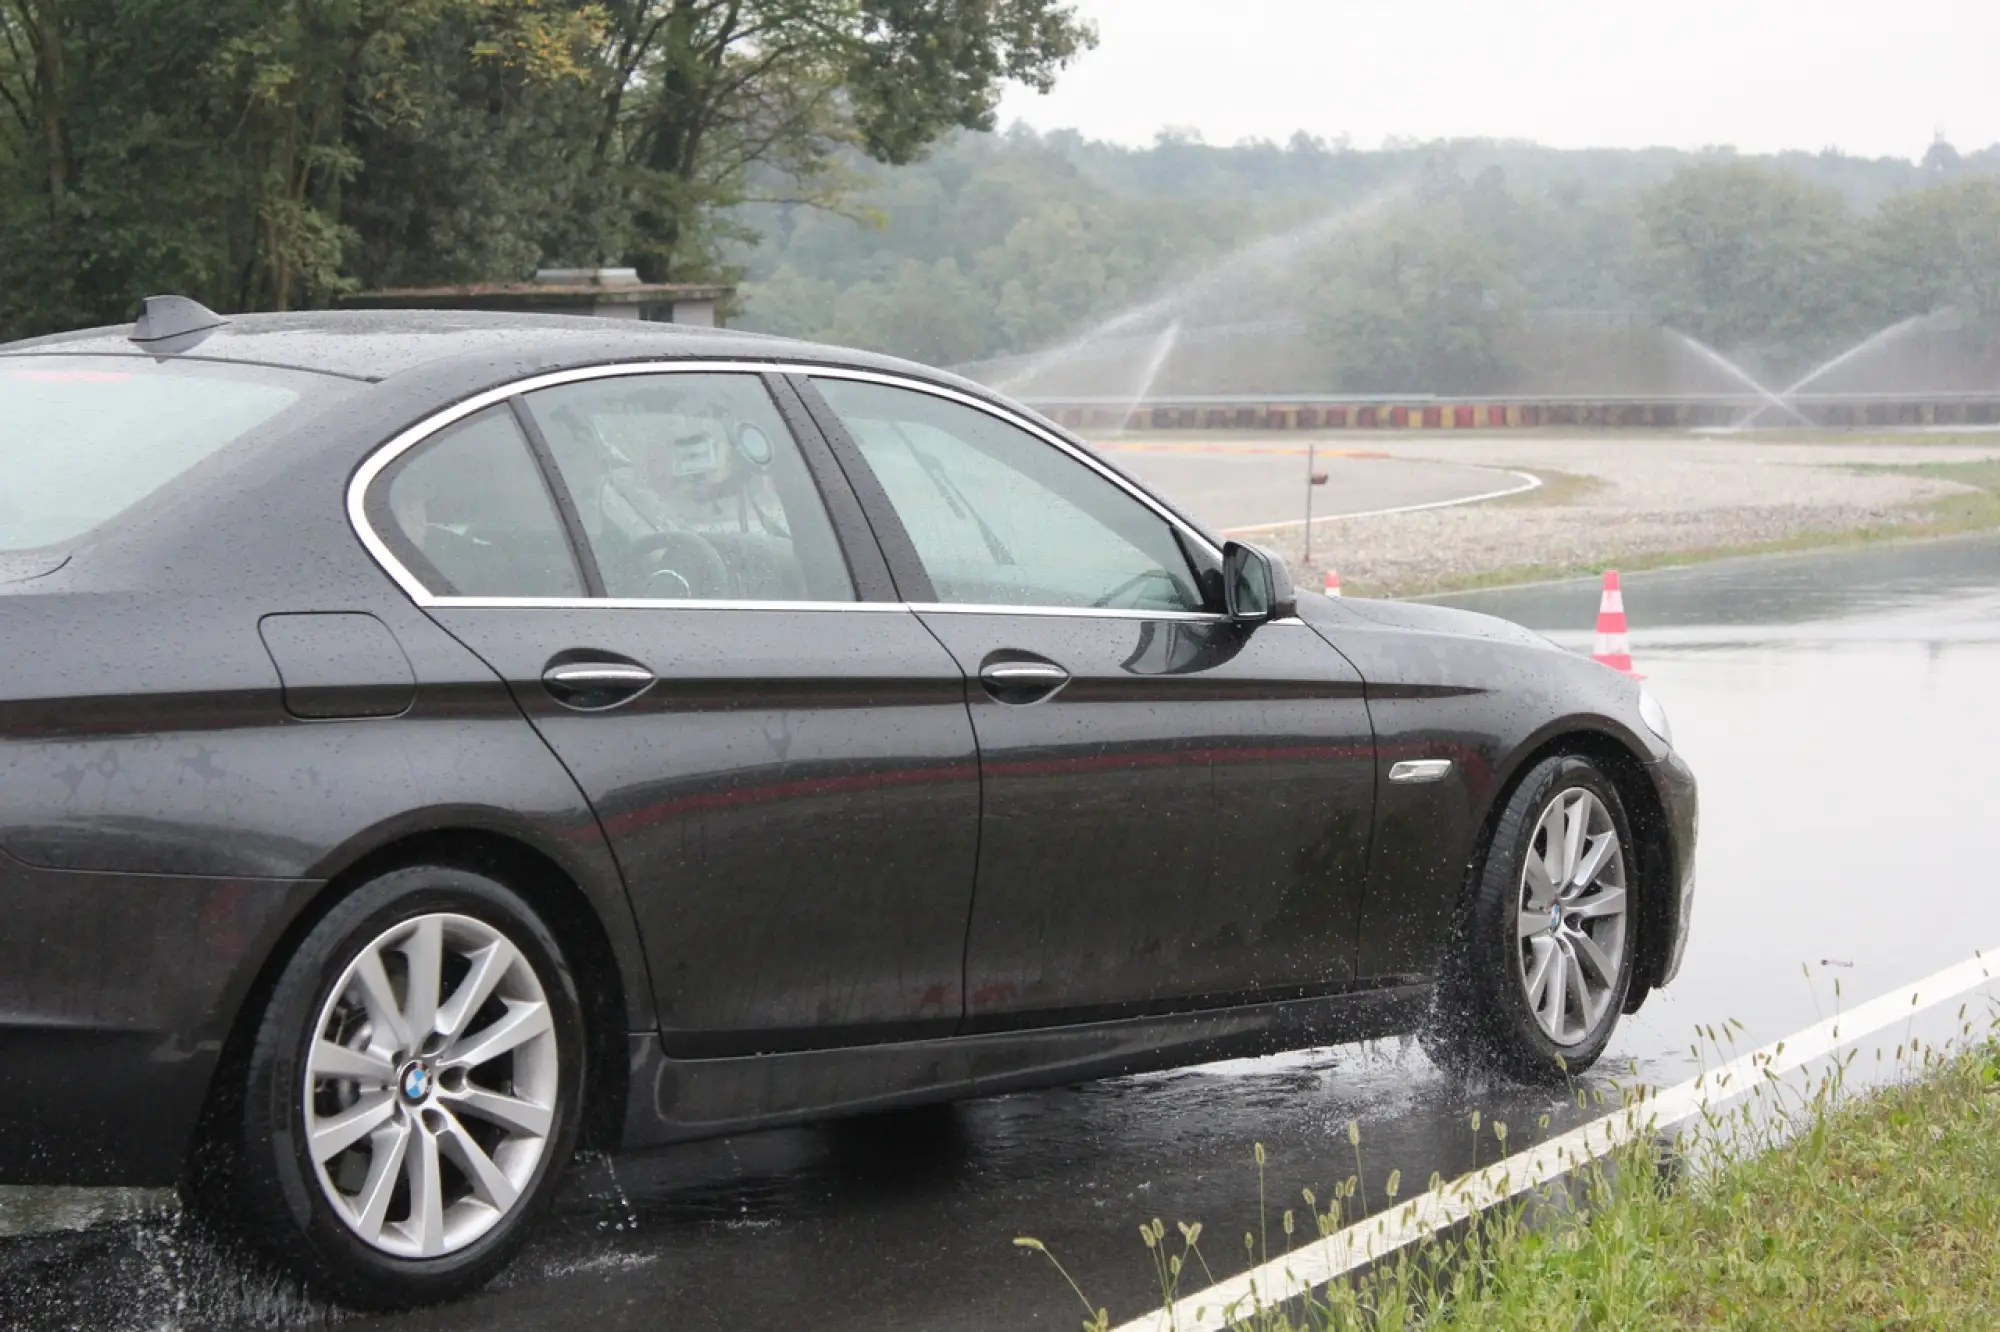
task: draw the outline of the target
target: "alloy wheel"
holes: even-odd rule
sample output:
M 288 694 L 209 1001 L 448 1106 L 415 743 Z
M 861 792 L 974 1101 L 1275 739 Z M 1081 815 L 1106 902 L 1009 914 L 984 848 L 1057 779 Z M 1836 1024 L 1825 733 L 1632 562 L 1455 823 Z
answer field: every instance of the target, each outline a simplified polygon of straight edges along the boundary
M 305 1146 L 325 1197 L 345 1225 L 363 1242 L 394 1257 L 427 1259 L 458 1252 L 488 1233 L 526 1197 L 556 1125 L 561 1051 L 543 983 L 523 953 L 497 928 L 471 916 L 440 913 L 413 917 L 381 933 L 354 957 L 322 1006 L 304 1064 Z
M 1572 787 L 1554 796 L 1539 819 L 1525 855 L 1519 888 L 1517 927 L 1519 976 L 1530 1008 L 1544 1034 L 1561 1047 L 1583 1043 L 1614 997 L 1624 959 L 1627 931 L 1627 890 L 1625 856 L 1610 811 L 1592 791 Z

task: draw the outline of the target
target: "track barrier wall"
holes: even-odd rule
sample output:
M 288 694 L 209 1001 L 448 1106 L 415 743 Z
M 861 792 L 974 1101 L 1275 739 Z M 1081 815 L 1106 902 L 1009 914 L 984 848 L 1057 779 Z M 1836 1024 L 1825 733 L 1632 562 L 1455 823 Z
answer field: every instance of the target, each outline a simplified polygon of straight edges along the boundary
M 1760 424 L 1769 427 L 1801 424 L 1752 398 L 1744 401 L 1689 400 L 1387 401 L 1179 400 L 1133 406 L 1117 403 L 1028 399 L 1029 404 L 1063 426 L 1077 430 L 1427 430 L 1580 427 L 1620 429 L 1696 429 L 1734 426 L 1765 406 Z M 1799 401 L 1794 406 L 1815 425 L 1839 429 L 2000 425 L 2000 390 L 1992 394 L 1915 400 L 1898 398 Z

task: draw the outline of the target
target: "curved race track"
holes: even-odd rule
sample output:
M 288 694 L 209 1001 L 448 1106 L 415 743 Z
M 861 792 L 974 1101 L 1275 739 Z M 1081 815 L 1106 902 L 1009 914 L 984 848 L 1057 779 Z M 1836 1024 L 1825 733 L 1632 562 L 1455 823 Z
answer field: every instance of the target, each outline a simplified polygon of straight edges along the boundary
M 1308 468 L 1327 475 L 1328 483 L 1313 490 L 1312 505 L 1315 519 L 1474 501 L 1531 487 L 1525 474 L 1497 467 L 1394 457 L 1350 440 L 1329 440 L 1315 449 L 1293 438 L 1183 439 L 1131 435 L 1094 441 L 1097 449 L 1208 524 L 1223 531 L 1250 534 L 1298 524 L 1304 519 Z

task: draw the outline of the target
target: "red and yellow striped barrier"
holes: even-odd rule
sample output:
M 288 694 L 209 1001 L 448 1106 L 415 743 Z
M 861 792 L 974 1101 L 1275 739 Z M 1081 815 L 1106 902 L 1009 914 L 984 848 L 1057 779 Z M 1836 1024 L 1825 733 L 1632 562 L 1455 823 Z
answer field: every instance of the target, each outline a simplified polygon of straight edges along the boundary
M 1118 430 L 1288 430 L 1431 431 L 1574 427 L 1605 429 L 1682 429 L 1735 424 L 1749 411 L 1740 403 L 1687 400 L 1562 400 L 1506 402 L 1314 401 L 1187 401 L 1129 409 L 1109 404 L 1048 401 L 1032 403 L 1063 426 L 1084 431 Z M 1883 400 L 1812 404 L 1809 409 L 1817 424 L 1834 429 L 2000 424 L 2000 391 L 1990 398 Z

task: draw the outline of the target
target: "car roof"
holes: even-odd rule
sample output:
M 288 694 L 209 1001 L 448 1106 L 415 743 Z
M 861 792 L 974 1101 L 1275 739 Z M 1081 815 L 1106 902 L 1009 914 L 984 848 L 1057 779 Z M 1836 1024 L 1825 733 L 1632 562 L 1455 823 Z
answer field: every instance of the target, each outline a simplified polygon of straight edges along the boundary
M 865 351 L 744 331 L 596 316 L 418 309 L 235 314 L 218 326 L 174 339 L 172 345 L 134 343 L 134 324 L 101 327 L 0 344 L 0 358 L 42 355 L 142 356 L 159 361 L 214 362 L 303 370 L 366 382 L 436 380 L 418 393 L 503 385 L 554 370 L 620 362 L 736 360 L 875 371 L 937 384 L 1034 420 L 1043 429 L 1088 450 L 1097 462 L 1153 496 L 1220 549 L 1222 538 L 1072 432 L 982 384 L 931 366 Z
M 933 368 L 887 356 L 743 331 L 589 316 L 446 310 L 368 310 L 235 315 L 169 358 L 184 361 L 213 361 L 303 369 L 374 382 L 448 361 L 491 360 L 498 369 L 511 362 L 527 368 L 653 359 L 741 359 L 852 367 L 922 377 L 991 399 L 991 390 Z M 0 345 L 0 356 L 44 354 L 143 355 L 169 359 L 130 340 L 134 326 L 118 324 Z

